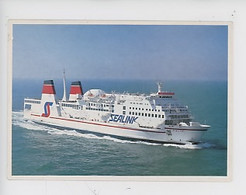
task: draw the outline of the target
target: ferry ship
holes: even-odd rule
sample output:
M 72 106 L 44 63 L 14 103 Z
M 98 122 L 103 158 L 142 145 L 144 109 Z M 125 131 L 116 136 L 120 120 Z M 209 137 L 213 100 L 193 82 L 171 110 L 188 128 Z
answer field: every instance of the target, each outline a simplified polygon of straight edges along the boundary
M 187 106 L 180 103 L 175 97 L 173 92 L 162 91 L 162 84 L 158 82 L 158 89 L 156 93 L 147 94 L 117 93 L 107 93 L 100 89 L 91 89 L 84 93 L 80 81 L 71 82 L 69 97 L 67 100 L 65 73 L 63 79 L 64 94 L 62 99 L 57 99 L 53 80 L 44 80 L 43 85 L 41 99 L 29 98 L 24 98 L 24 116 L 25 120 L 30 120 L 39 123 L 51 126 L 84 131 L 104 135 L 108 135 L 126 139 L 142 140 L 150 142 L 184 144 L 195 144 L 200 143 L 202 135 L 207 131 L 210 126 L 193 121 L 193 118 L 190 113 Z

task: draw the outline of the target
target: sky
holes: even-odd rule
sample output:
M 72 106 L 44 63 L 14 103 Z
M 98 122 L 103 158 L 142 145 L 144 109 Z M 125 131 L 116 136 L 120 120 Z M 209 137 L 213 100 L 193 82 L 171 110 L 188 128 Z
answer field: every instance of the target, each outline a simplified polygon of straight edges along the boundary
M 207 25 L 66 25 L 18 24 L 14 24 L 13 31 L 13 79 L 55 79 L 62 78 L 63 68 L 66 72 L 66 77 L 80 80 L 89 79 L 114 79 L 137 80 L 156 80 L 160 81 L 171 80 L 227 80 L 228 48 L 228 30 L 227 26 Z

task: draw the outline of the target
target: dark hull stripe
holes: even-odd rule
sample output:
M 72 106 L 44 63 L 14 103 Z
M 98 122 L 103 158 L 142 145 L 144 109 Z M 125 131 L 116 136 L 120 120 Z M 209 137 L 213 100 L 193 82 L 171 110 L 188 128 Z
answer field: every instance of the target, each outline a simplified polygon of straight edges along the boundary
M 207 131 L 207 129 L 179 129 L 167 127 L 164 128 L 167 129 L 174 130 L 187 131 Z

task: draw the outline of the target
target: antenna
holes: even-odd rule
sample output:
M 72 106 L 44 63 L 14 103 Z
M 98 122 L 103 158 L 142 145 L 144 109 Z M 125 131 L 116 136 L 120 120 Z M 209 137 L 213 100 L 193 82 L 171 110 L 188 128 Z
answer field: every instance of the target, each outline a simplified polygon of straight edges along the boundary
M 67 101 L 66 88 L 66 83 L 65 72 L 65 68 L 63 71 L 63 82 L 64 92 L 63 96 L 62 101 Z

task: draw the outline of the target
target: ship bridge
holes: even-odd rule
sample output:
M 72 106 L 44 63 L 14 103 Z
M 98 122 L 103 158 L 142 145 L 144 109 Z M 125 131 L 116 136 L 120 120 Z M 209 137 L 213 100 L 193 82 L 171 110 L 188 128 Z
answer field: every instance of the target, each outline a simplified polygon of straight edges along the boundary
M 159 82 L 157 83 L 158 89 L 157 93 L 153 93 L 149 95 L 152 97 L 165 98 L 174 98 L 172 97 L 176 94 L 174 92 L 164 91 L 162 91 L 162 88 L 163 84 Z

